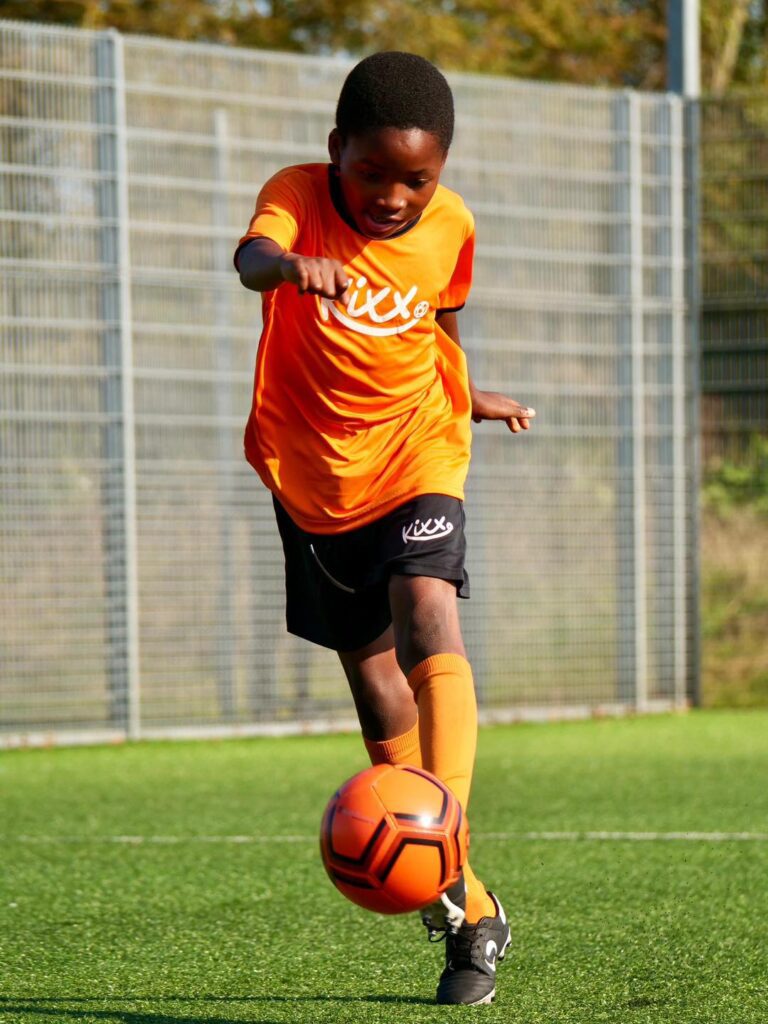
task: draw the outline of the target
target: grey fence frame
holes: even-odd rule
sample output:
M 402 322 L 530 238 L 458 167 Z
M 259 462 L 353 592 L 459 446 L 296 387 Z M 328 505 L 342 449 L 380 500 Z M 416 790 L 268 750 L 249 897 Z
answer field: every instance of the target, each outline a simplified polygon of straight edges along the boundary
M 764 91 L 743 93 L 718 98 L 706 97 L 699 103 L 701 184 L 700 218 L 702 402 L 705 412 L 702 425 L 704 463 L 717 463 L 724 458 L 746 463 L 758 455 L 753 439 L 768 437 L 768 100 Z
M 577 700 L 550 695 L 539 701 L 498 695 L 483 704 L 486 720 L 664 709 L 696 702 L 698 681 L 697 458 L 697 383 L 698 265 L 696 260 L 698 107 L 675 96 L 647 96 L 629 91 L 606 93 L 516 82 L 516 87 L 541 103 L 604 97 L 613 112 L 615 167 L 598 179 L 614 182 L 620 206 L 602 219 L 618 241 L 598 262 L 615 277 L 611 291 L 599 298 L 530 293 L 518 302 L 529 309 L 548 302 L 561 310 L 610 310 L 616 321 L 616 565 L 621 578 L 617 593 L 614 699 L 606 699 L 604 690 Z M 104 393 L 108 471 L 103 485 L 113 501 L 106 530 L 107 686 L 110 696 L 109 723 L 72 728 L 40 715 L 36 722 L 0 724 L 0 746 L 42 742 L 85 742 L 125 737 L 251 734 L 315 730 L 349 726 L 349 711 L 278 713 L 263 722 L 227 714 L 235 667 L 226 629 L 230 588 L 222 586 L 217 663 L 220 720 L 185 721 L 183 712 L 170 724 L 145 724 L 142 712 L 142 694 L 134 343 L 129 150 L 132 131 L 127 115 L 126 45 L 151 47 L 157 54 L 213 53 L 224 59 L 222 49 L 127 38 L 110 31 L 92 34 L 99 85 L 97 104 L 103 261 L 108 268 L 103 291 Z M 223 382 L 234 377 L 227 331 L 227 296 L 220 291 L 219 331 L 212 329 L 216 371 Z M 226 94 L 214 119 L 216 175 L 224 187 L 230 178 Z M 671 410 L 659 444 L 659 468 L 649 463 L 649 438 L 655 438 L 648 405 L 657 395 Z M 231 393 L 224 385 L 216 390 L 216 419 L 226 424 L 244 418 L 245 408 L 233 407 Z M 0 35 L 75 37 L 73 32 L 0 22 Z M 665 353 L 657 368 L 646 325 L 650 316 L 663 322 Z M 664 669 L 655 669 L 656 683 L 650 684 L 650 631 L 662 634 Z M 228 273 L 232 245 L 219 232 L 215 240 L 216 276 Z M 647 188 L 662 181 L 667 208 L 648 214 Z M 668 478 L 672 489 L 657 528 L 648 519 Z M 487 637 L 474 638 L 470 623 L 469 638 L 476 666 L 483 672 Z M 493 90 L 494 81 L 454 75 L 457 88 Z M 225 497 L 235 485 L 223 451 L 217 485 Z M 260 53 L 258 60 L 289 66 L 312 59 Z M 230 222 L 226 186 L 217 193 L 217 216 L 222 224 Z M 478 480 L 491 479 L 497 471 L 493 460 L 485 467 L 481 450 L 475 471 Z M 491 290 L 480 276 L 474 293 L 481 309 L 491 301 Z M 233 558 L 229 531 L 222 527 L 220 557 L 224 565 Z M 648 545 L 653 529 L 672 537 L 652 555 Z M 8 81 L 27 79 L 37 72 L 17 68 L 0 72 Z M 26 272 L 24 262 L 12 254 L 2 261 L 10 273 Z M 11 328 L 30 318 L 9 316 L 0 306 L 0 327 Z M 0 408 L 0 422 L 17 422 L 25 413 Z M 482 343 L 470 332 L 467 351 L 482 353 Z M 647 293 L 649 275 L 661 281 L 654 296 Z M 1 160 L 0 177 L 18 168 Z M 655 384 L 647 379 L 651 363 L 660 376 Z M 20 373 L 18 364 L 3 367 L 5 374 Z M 659 250 L 647 253 L 648 233 Z

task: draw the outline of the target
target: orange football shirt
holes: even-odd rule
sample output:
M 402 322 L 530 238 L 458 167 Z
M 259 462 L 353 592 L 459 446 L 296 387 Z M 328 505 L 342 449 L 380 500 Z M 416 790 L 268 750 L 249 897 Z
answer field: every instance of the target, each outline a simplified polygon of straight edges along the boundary
M 462 499 L 470 454 L 470 400 L 465 355 L 435 321 L 437 311 L 462 307 L 471 285 L 474 244 L 474 220 L 459 196 L 441 185 L 415 223 L 397 236 L 374 240 L 358 232 L 347 221 L 332 194 L 333 184 L 327 164 L 312 164 L 285 168 L 266 183 L 258 197 L 255 213 L 237 250 L 256 236 L 271 238 L 286 251 L 340 260 L 352 282 L 349 304 L 301 294 L 288 282 L 263 295 L 263 328 L 257 356 L 252 408 L 245 432 L 246 457 L 300 528 L 317 533 L 336 533 L 366 525 L 419 493 L 442 493 Z

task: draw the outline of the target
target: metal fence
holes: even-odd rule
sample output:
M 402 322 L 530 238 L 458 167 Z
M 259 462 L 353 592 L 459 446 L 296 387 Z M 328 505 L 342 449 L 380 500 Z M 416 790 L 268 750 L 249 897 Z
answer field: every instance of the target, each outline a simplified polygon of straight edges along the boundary
M 262 182 L 283 165 L 322 159 L 346 62 L 5 23 L 0 25 L 0 266 L 0 444 L 2 493 L 0 508 L 0 743 L 327 727 L 351 720 L 352 708 L 335 657 L 284 632 L 282 562 L 268 497 L 241 455 L 260 317 L 258 296 L 241 289 L 230 260 Z M 678 98 L 453 75 L 458 129 L 445 180 L 464 195 L 478 222 L 476 284 L 461 322 L 474 378 L 535 406 L 539 415 L 529 435 L 513 437 L 497 424 L 476 427 L 467 505 L 473 597 L 461 610 L 484 714 L 506 716 L 681 706 L 695 687 L 694 373 L 695 296 L 689 259 L 693 221 L 686 109 Z
M 705 461 L 727 458 L 743 461 L 755 454 L 753 438 L 768 435 L 768 97 L 763 93 L 724 99 L 707 99 L 701 103 L 701 146 L 702 386 L 702 435 Z

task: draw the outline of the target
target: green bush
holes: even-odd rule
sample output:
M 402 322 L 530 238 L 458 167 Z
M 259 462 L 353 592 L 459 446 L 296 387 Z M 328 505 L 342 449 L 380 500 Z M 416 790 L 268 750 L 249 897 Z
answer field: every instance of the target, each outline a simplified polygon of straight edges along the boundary
M 704 507 L 724 517 L 737 508 L 749 507 L 759 515 L 768 517 L 768 438 L 756 436 L 752 438 L 742 460 L 725 459 L 714 461 L 706 468 L 703 476 L 702 499 Z

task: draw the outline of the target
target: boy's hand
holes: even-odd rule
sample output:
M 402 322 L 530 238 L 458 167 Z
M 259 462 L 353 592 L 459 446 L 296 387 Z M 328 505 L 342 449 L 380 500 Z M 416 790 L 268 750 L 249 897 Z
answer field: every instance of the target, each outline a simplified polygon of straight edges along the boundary
M 339 299 L 343 302 L 348 301 L 350 280 L 340 261 L 322 257 L 310 257 L 293 253 L 284 253 L 280 259 L 280 271 L 284 280 L 297 286 L 300 294 L 314 294 L 331 299 Z
M 477 389 L 473 386 L 471 390 L 472 408 L 472 418 L 474 422 L 480 422 L 484 420 L 505 420 L 510 430 L 514 433 L 529 429 L 530 421 L 535 415 L 534 409 L 521 405 L 514 400 L 500 393 L 483 391 Z

